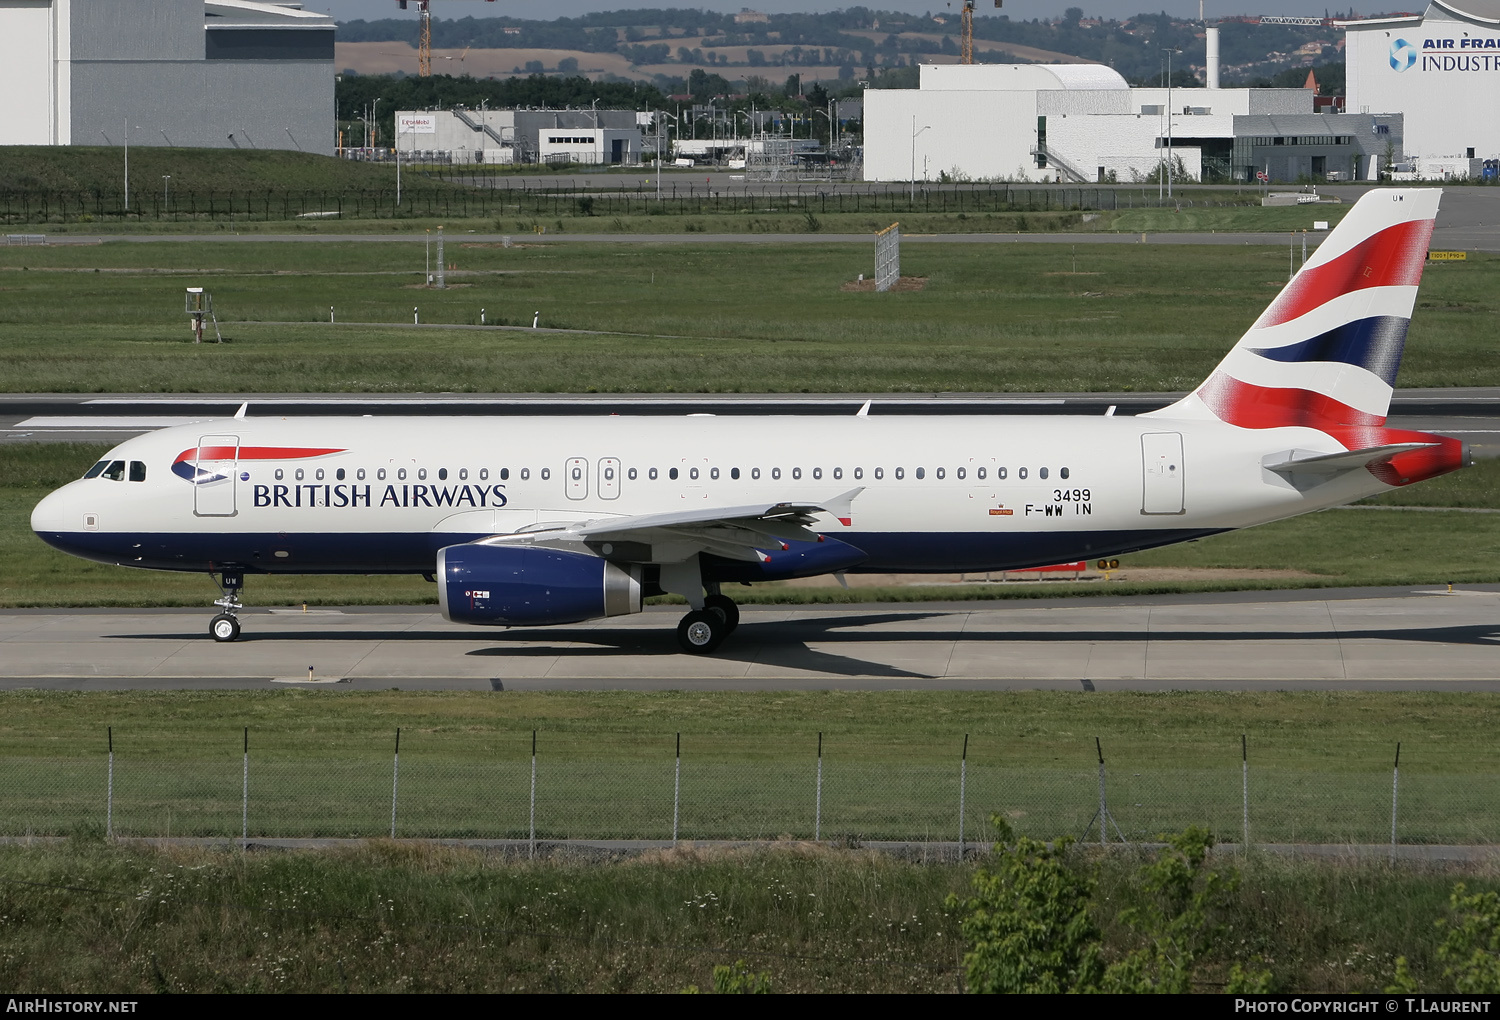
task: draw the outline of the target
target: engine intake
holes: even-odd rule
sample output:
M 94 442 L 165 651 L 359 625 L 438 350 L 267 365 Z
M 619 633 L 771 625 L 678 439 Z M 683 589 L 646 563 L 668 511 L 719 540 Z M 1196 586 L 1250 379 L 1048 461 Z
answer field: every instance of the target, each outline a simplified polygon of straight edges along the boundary
M 506 626 L 564 624 L 642 611 L 642 591 L 639 567 L 623 567 L 594 556 L 529 546 L 494 546 L 472 543 L 445 547 L 437 553 L 437 577 L 442 615 L 449 621 L 469 624 Z

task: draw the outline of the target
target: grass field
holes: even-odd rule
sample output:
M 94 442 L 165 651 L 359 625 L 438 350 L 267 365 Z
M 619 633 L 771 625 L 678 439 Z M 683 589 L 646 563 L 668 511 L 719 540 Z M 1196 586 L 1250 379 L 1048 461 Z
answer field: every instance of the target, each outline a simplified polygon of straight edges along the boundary
M 1108 764 L 1111 815 L 1131 840 L 1201 822 L 1234 842 L 1241 830 L 1240 735 L 1249 736 L 1252 838 L 1262 842 L 1383 842 L 1390 834 L 1391 759 L 1402 742 L 1401 840 L 1408 843 L 1500 843 L 1500 766 L 1491 743 L 1500 697 L 1480 694 L 1107 694 L 904 692 L 485 694 L 362 693 L 289 691 L 105 694 L 7 693 L 0 733 L 0 833 L 63 833 L 105 821 L 105 728 L 114 728 L 113 825 L 116 834 L 238 836 L 241 822 L 242 727 L 250 728 L 249 830 L 256 836 L 377 836 L 390 832 L 394 730 L 402 727 L 398 831 L 401 836 L 526 838 L 529 834 L 531 733 L 539 733 L 535 827 L 539 838 L 671 838 L 674 812 L 674 734 L 682 734 L 680 834 L 689 839 L 812 837 L 817 826 L 825 839 L 958 839 L 960 749 L 968 736 L 965 827 L 969 839 L 982 839 L 991 813 L 1002 812 L 1019 831 L 1042 838 L 1084 833 L 1099 802 L 1094 738 L 1100 738 Z M 816 812 L 818 734 L 823 746 L 821 809 Z
M 81 838 L 61 847 L 0 847 L 0 985 L 34 993 L 271 992 L 677 992 L 691 985 L 711 991 L 713 967 L 742 961 L 778 992 L 950 992 L 964 990 L 957 920 L 942 906 L 947 894 L 967 890 L 973 866 L 908 864 L 863 853 L 797 847 L 726 854 L 681 850 L 603 865 L 567 861 L 512 861 L 454 849 L 381 844 L 354 851 L 260 855 L 108 846 Z M 1390 981 L 1396 955 L 1407 955 L 1424 989 L 1443 987 L 1433 958 L 1450 887 L 1459 878 L 1479 892 L 1497 885 L 1491 868 L 1440 871 L 1252 858 L 1241 865 L 1243 879 L 1218 922 L 1227 926 L 1199 973 L 1195 991 L 1218 992 L 1234 960 L 1271 969 L 1278 991 L 1378 992 Z M 1134 946 L 1119 911 L 1140 901 L 1137 857 L 1124 855 L 1096 861 L 1080 854 L 1074 865 L 1099 880 L 1095 919 L 1105 933 L 1106 959 Z
M 921 291 L 879 295 L 841 289 L 871 267 L 869 250 L 847 245 L 471 245 L 454 236 L 447 244 L 449 290 L 425 289 L 421 244 L 143 244 L 0 250 L 0 374 L 11 391 L 277 392 L 281 391 L 678 392 L 1173 390 L 1197 385 L 1286 279 L 1286 251 L 1278 248 L 909 245 L 903 273 L 926 280 Z M 1487 324 L 1500 307 L 1500 259 L 1478 255 L 1468 263 L 1435 267 L 1427 275 L 1399 381 L 1404 387 L 1500 384 L 1500 341 Z M 186 285 L 210 289 L 229 345 L 193 346 L 180 307 Z M 521 332 L 385 328 L 361 323 L 411 324 L 414 307 L 425 324 L 504 323 L 580 329 L 618 331 L 620 335 L 544 335 Z

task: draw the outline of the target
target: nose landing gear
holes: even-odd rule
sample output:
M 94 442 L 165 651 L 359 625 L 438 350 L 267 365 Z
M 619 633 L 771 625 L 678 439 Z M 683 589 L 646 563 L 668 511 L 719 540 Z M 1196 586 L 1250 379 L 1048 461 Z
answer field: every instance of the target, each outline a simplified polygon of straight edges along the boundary
M 244 587 L 243 574 L 237 571 L 223 570 L 218 582 L 222 592 L 222 597 L 214 601 L 214 605 L 220 607 L 222 612 L 212 618 L 209 628 L 209 635 L 217 642 L 230 642 L 236 640 L 240 634 L 241 628 L 236 614 L 244 607 L 237 597 Z

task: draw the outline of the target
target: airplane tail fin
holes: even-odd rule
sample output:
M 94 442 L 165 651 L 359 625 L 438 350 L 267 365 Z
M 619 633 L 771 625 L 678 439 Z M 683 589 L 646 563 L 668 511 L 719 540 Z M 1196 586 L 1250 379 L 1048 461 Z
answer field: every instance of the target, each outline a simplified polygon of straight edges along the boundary
M 1179 402 L 1148 415 L 1161 418 L 1216 419 L 1244 428 L 1355 426 L 1380 428 L 1385 422 L 1441 194 L 1439 189 L 1378 189 L 1366 192 L 1203 384 Z

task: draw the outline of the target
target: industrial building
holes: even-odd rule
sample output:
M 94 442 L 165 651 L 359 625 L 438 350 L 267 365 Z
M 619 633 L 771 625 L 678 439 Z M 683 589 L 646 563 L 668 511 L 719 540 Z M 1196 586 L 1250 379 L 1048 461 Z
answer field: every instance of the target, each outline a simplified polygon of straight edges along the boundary
M 301 10 L 301 4 L 217 0 L 0 0 L 0 93 L 12 99 L 6 117 L 0 120 L 0 145 L 125 145 L 286 149 L 332 155 L 335 139 L 334 70 L 334 22 L 329 16 Z
M 1401 157 L 1403 117 L 1398 113 L 1356 117 L 1315 111 L 1310 89 L 1181 88 L 1132 88 L 1114 69 L 1094 64 L 921 65 L 917 90 L 866 90 L 865 178 L 873 181 L 1002 179 L 1045 182 L 1104 183 L 1146 179 L 1168 159 L 1194 180 L 1254 181 L 1262 174 L 1272 181 L 1374 179 L 1384 161 Z M 1211 66 L 1210 81 L 1217 83 L 1217 69 Z
M 564 162 L 597 165 L 619 164 L 638 165 L 641 161 L 643 128 L 651 115 L 629 110 L 498 110 L 454 108 L 444 110 L 396 111 L 397 148 L 405 159 L 464 163 L 535 163 Z
M 1500 106 L 1500 0 L 1434 0 L 1422 14 L 1340 22 L 1346 33 L 1347 111 L 1361 117 L 1381 110 L 1398 110 L 1406 114 L 1404 176 L 1429 178 L 1481 176 L 1484 162 L 1500 156 L 1500 121 L 1493 112 Z

